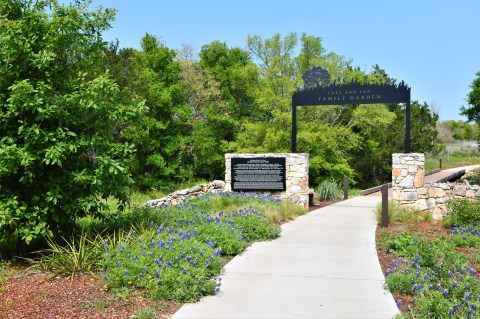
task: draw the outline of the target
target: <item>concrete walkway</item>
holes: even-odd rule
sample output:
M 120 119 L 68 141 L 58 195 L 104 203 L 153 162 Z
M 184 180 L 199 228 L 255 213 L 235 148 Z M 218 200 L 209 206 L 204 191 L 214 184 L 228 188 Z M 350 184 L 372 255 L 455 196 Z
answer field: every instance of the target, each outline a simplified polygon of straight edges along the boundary
M 313 211 L 282 226 L 281 237 L 273 241 L 254 243 L 242 254 L 236 257 L 226 265 L 220 293 L 214 296 L 205 297 L 198 303 L 185 305 L 174 315 L 172 319 L 229 318 L 325 318 L 332 319 L 351 318 L 360 319 L 391 318 L 397 314 L 398 310 L 391 294 L 383 288 L 384 278 L 377 257 L 375 246 L 375 235 L 376 223 L 373 216 L 373 210 L 380 201 L 379 197 L 358 197 Z

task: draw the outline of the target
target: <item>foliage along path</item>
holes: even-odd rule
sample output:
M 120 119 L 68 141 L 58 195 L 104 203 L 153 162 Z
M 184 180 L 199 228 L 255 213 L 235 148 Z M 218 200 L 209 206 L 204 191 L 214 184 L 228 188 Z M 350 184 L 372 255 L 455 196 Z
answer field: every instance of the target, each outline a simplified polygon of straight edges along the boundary
M 272 241 L 255 243 L 242 254 L 236 257 L 226 265 L 222 283 L 222 291 L 217 295 L 204 298 L 198 303 L 185 305 L 171 318 L 319 318 L 390 318 L 397 314 L 398 310 L 392 295 L 383 288 L 384 278 L 377 257 L 375 245 L 375 236 L 376 222 L 373 216 L 373 211 L 380 199 L 376 197 L 356 197 L 314 211 L 282 226 L 281 237 Z

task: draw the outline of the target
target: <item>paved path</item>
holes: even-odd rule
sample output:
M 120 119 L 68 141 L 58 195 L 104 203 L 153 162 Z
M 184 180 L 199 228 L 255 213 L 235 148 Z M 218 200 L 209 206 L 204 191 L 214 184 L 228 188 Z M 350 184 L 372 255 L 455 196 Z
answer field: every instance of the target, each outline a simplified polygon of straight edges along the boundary
M 218 295 L 206 297 L 197 303 L 184 305 L 173 317 L 173 319 L 227 318 L 322 318 L 333 319 L 352 318 L 359 319 L 392 318 L 398 311 L 392 295 L 383 288 L 384 278 L 377 257 L 375 246 L 375 235 L 376 223 L 373 216 L 373 210 L 380 201 L 379 197 L 358 197 L 313 211 L 282 226 L 281 237 L 273 241 L 254 243 L 242 254 L 236 257 L 227 264 L 223 276 L 221 291 Z

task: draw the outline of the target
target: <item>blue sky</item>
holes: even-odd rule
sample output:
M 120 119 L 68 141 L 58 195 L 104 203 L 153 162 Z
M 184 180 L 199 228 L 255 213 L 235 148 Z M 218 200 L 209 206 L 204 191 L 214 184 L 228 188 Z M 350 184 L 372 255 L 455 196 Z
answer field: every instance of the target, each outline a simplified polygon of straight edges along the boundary
M 230 46 L 245 48 L 248 35 L 259 35 L 264 39 L 279 33 L 283 36 L 293 32 L 321 37 L 325 49 L 352 60 L 353 65 L 369 72 L 372 65 L 377 64 L 398 81 L 402 80 L 412 87 L 412 100 L 435 105 L 440 114 L 440 120 L 466 120 L 458 114 L 461 106 L 465 104 L 470 85 L 480 70 L 480 42 L 477 37 L 480 27 L 480 0 L 441 1 L 437 0 L 363 0 L 254 0 L 231 1 L 225 0 L 93 0 L 92 5 L 118 9 L 117 16 L 110 31 L 104 34 L 104 38 L 109 41 L 118 38 L 121 47 L 139 48 L 140 39 L 147 32 L 160 38 L 165 45 L 172 49 L 178 49 L 184 44 L 192 45 L 197 52 L 206 44 L 219 40 Z

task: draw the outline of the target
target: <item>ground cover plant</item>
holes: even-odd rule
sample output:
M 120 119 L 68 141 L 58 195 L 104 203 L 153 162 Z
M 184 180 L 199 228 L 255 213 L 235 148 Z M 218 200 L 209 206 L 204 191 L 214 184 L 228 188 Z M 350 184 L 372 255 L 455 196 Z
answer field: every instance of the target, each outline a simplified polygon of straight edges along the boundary
M 480 224 L 472 218 L 480 208 L 480 202 L 473 201 L 468 204 L 470 210 L 466 212 L 456 208 L 466 205 L 460 200 L 456 200 L 450 203 L 451 210 L 448 215 L 447 224 L 420 221 L 413 219 L 395 223 L 389 228 L 379 229 L 377 233 L 377 244 L 379 257 L 386 277 L 386 286 L 393 294 L 401 311 L 399 318 L 479 318 L 480 292 L 479 268 L 480 254 Z M 460 224 L 452 223 L 451 220 L 463 220 L 472 221 Z
M 198 300 L 202 296 L 218 292 L 221 281 L 217 278 L 223 265 L 221 256 L 233 256 L 243 251 L 249 242 L 276 238 L 281 231 L 277 225 L 269 223 L 265 214 L 252 207 L 251 203 L 274 203 L 279 200 L 269 197 L 259 197 L 238 193 L 222 193 L 217 195 L 209 194 L 177 206 L 157 207 L 142 207 L 148 217 L 144 225 L 133 230 L 127 235 L 114 240 L 104 239 L 105 258 L 103 266 L 103 278 L 106 282 L 106 287 L 115 290 L 142 288 L 145 296 L 157 299 L 171 299 L 182 302 Z M 225 207 L 230 210 L 210 209 Z
M 65 238 L 62 244 L 51 241 L 48 248 L 41 251 L 37 258 L 28 259 L 28 263 L 13 268 L 10 262 L 0 262 L 0 309 L 8 319 L 43 314 L 55 318 L 55 314 L 68 318 L 73 312 L 87 318 L 124 318 L 134 315 L 139 317 L 153 313 L 170 315 L 178 309 L 182 302 L 198 300 L 202 296 L 216 293 L 221 287 L 220 271 L 226 261 L 245 249 L 251 242 L 276 238 L 281 230 L 278 224 L 305 213 L 304 209 L 289 202 L 284 202 L 269 196 L 257 196 L 240 193 L 207 194 L 178 206 L 157 207 L 141 206 L 115 214 L 105 214 L 104 218 L 90 216 L 78 218 L 78 233 L 73 239 Z M 16 302 L 23 296 L 27 296 L 32 289 L 36 290 L 34 296 L 23 303 Z M 75 300 L 75 305 L 69 304 Z

